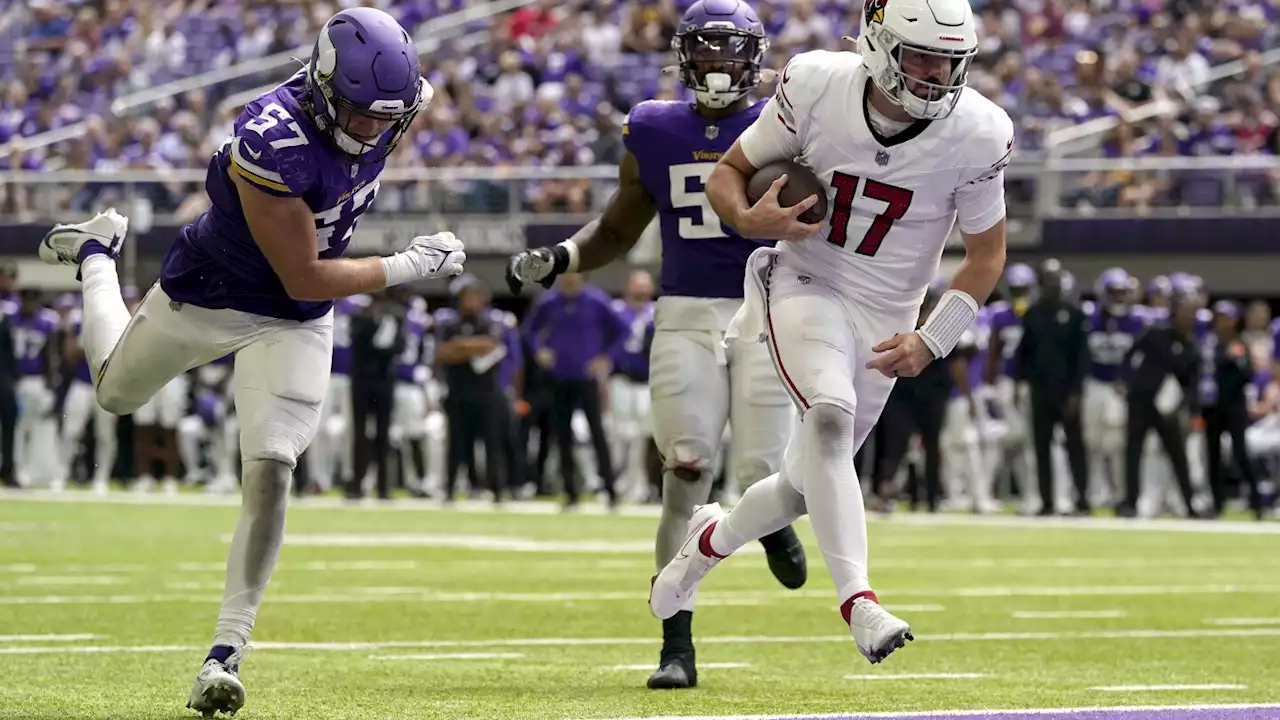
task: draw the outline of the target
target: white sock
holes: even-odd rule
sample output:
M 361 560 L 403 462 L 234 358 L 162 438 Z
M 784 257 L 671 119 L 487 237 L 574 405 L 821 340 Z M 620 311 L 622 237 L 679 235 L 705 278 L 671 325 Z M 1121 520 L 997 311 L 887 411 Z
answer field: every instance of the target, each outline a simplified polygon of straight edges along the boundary
M 748 543 L 778 531 L 787 526 L 806 513 L 805 498 L 778 472 L 749 486 L 727 517 L 716 524 L 710 539 L 713 551 L 726 556 Z
M 838 599 L 842 603 L 852 596 L 871 589 L 867 577 L 867 541 L 865 511 L 862 493 L 854 463 L 854 416 L 849 412 L 833 405 L 821 404 L 808 409 L 800 425 L 803 454 L 800 466 L 804 475 L 805 500 L 813 531 L 837 591 Z
M 103 254 L 92 254 L 80 266 L 84 306 L 82 339 L 92 375 L 97 383 L 102 367 L 116 346 L 130 321 L 131 317 L 122 297 L 115 261 Z
M 277 560 L 283 541 L 291 472 L 284 463 L 271 460 L 251 460 L 244 463 L 241 516 L 229 551 L 224 596 L 216 627 L 213 644 L 242 648 L 247 644 L 268 582 Z

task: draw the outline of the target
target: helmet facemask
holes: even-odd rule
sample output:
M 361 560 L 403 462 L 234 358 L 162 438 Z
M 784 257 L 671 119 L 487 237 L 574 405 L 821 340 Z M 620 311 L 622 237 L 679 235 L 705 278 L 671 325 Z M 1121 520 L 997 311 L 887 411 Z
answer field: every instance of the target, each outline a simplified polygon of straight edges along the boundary
M 727 108 L 752 91 L 759 82 L 761 64 L 768 45 L 767 38 L 732 27 L 718 28 L 708 26 L 679 34 L 672 40 L 672 46 L 677 55 L 681 82 L 694 92 L 700 105 L 713 109 Z
M 897 33 L 881 24 L 871 32 L 863 34 L 859 39 L 859 45 L 866 44 L 875 51 L 877 44 L 887 61 L 882 72 L 872 72 L 872 80 L 891 101 L 903 108 L 908 115 L 919 120 L 936 120 L 948 117 L 954 109 L 967 82 L 967 72 L 977 52 L 977 47 L 950 50 L 909 43 Z

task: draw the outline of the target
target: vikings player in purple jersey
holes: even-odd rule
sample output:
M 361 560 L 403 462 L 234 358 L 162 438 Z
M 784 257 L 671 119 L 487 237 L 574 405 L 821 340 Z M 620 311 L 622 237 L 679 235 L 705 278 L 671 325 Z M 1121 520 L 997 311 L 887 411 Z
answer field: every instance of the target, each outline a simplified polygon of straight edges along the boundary
M 1016 390 L 1026 379 L 1014 377 L 1014 359 L 1023 335 L 1022 317 L 1034 300 L 1037 283 L 1036 270 L 1023 263 L 1015 263 L 1007 267 L 1003 280 L 1005 300 L 990 304 L 986 383 L 993 388 L 995 413 L 999 415 L 1005 429 L 1003 466 L 1021 482 L 1022 512 L 1027 515 L 1036 512 L 1040 504 L 1038 487 L 1035 482 L 1034 458 L 1030 441 L 1029 408 L 1025 403 L 1029 393 Z
M 1083 402 L 1085 443 L 1094 466 L 1089 475 L 1095 486 L 1091 491 L 1090 503 L 1096 506 L 1120 499 L 1127 416 L 1126 404 L 1121 387 L 1123 360 L 1146 325 L 1146 321 L 1131 303 L 1133 279 L 1123 268 L 1113 267 L 1100 274 L 1095 286 L 1097 301 L 1084 303 L 1082 307 L 1089 324 L 1090 375 L 1085 382 Z
M 115 262 L 127 232 L 127 219 L 111 209 L 82 224 L 57 226 L 41 241 L 40 256 L 47 262 L 78 266 L 83 281 L 85 346 L 100 405 L 116 414 L 131 414 L 176 375 L 235 351 L 236 404 L 241 429 L 244 505 L 230 551 L 225 594 L 211 649 L 189 695 L 189 706 L 207 716 L 240 710 L 246 698 L 237 671 L 282 541 L 288 490 L 297 459 L 315 436 L 329 376 L 333 300 L 402 283 L 459 274 L 465 259 L 460 242 L 449 233 L 414 238 L 403 252 L 382 258 L 342 259 L 358 219 L 372 203 L 385 162 L 433 92 L 422 76 L 415 43 L 388 13 L 359 6 L 336 14 L 321 29 L 308 65 L 278 87 L 246 105 L 227 140 L 210 161 L 206 186 L 213 207 L 181 231 L 165 258 L 160 278 L 131 320 L 121 298 Z
M 55 404 L 54 386 L 55 352 L 54 342 L 60 319 L 56 311 L 44 305 L 42 291 L 25 287 L 21 292 L 18 312 L 12 318 L 12 332 L 18 379 L 16 389 L 20 410 L 16 427 L 15 460 L 19 482 L 24 485 L 54 486 L 61 472 L 57 444 L 57 422 L 53 412 Z
M 620 494 L 643 502 L 648 496 L 649 488 L 647 456 L 652 430 L 650 415 L 650 398 L 648 389 L 650 352 L 654 334 L 653 280 L 647 271 L 635 270 L 628 281 L 626 296 L 613 301 L 612 309 L 622 318 L 629 329 L 627 340 L 613 358 L 613 372 L 609 380 L 609 425 L 614 449 L 613 457 L 622 459 L 624 481 L 619 490 Z
M 622 131 L 627 151 L 620 164 L 619 187 L 600 218 L 557 246 L 517 253 L 508 266 L 508 280 L 516 291 L 527 281 L 549 286 L 559 274 L 597 269 L 625 255 L 656 215 L 661 221 L 663 261 L 651 356 L 650 390 L 655 439 L 664 462 L 663 507 L 656 544 L 657 567 L 666 566 L 685 539 L 696 506 L 707 503 L 725 421 L 732 427 L 729 467 L 742 489 L 778 471 L 794 411 L 763 344 L 726 353 L 719 343 L 743 297 L 743 277 L 748 256 L 764 242 L 745 239 L 723 224 L 708 202 L 705 184 L 718 159 L 759 115 L 766 102 L 751 99 L 768 45 L 764 27 L 752 8 L 740 0 L 700 0 L 687 8 L 673 40 L 682 82 L 696 96 L 696 102 L 646 101 L 634 106 Z M 659 670 L 648 680 L 650 688 L 682 688 L 697 685 L 690 627 L 694 597 L 679 613 L 664 622 L 664 641 Z M 803 547 L 789 526 L 763 539 L 772 573 L 788 588 L 799 588 L 806 579 Z

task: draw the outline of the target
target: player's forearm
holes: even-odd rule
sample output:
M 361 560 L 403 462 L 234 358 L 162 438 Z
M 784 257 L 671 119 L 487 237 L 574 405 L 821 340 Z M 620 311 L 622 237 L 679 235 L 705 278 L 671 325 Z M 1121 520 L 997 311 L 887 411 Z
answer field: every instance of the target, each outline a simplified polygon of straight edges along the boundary
M 951 289 L 967 293 L 979 305 L 984 304 L 995 288 L 1003 274 L 1005 263 L 1005 251 L 1003 245 L 999 249 L 977 254 L 969 252 L 954 275 L 951 284 Z
M 604 223 L 602 218 L 597 218 L 583 227 L 568 240 L 578 247 L 577 271 L 584 272 L 599 269 L 624 256 L 637 244 L 644 227 L 632 231 Z
M 387 287 L 387 279 L 381 257 L 366 258 L 317 259 L 292 274 L 292 279 L 281 275 L 281 280 L 291 298 L 302 301 L 327 301 L 376 291 Z
M 750 209 L 746 193 L 748 177 L 736 168 L 724 162 L 718 162 L 709 177 L 707 183 L 707 198 L 713 209 L 721 220 L 744 236 L 740 221 L 742 215 Z

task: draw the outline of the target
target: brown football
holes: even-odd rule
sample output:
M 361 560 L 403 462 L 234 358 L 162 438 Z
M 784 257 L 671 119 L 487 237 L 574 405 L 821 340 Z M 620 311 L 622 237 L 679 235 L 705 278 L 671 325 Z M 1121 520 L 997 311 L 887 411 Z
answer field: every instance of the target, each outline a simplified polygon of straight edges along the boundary
M 783 174 L 789 176 L 786 185 L 780 190 L 778 200 L 781 207 L 792 207 L 811 195 L 817 195 L 819 200 L 816 204 L 798 217 L 804 223 L 818 223 L 825 219 L 827 212 L 827 200 L 826 187 L 810 169 L 793 161 L 777 161 L 760 168 L 750 179 L 747 185 L 747 198 L 753 205 L 767 192 L 771 184 Z

